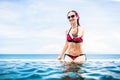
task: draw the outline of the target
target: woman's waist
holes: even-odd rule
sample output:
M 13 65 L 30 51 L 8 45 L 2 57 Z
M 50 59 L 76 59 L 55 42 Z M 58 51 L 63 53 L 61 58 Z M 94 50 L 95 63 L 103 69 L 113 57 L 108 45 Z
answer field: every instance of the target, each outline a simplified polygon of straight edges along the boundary
M 65 51 L 70 52 L 77 53 L 81 53 L 82 52 L 82 48 L 72 48 L 70 47 Z
M 73 56 L 77 56 L 83 54 L 83 52 L 78 50 L 79 51 L 66 51 L 66 54 L 69 54 Z

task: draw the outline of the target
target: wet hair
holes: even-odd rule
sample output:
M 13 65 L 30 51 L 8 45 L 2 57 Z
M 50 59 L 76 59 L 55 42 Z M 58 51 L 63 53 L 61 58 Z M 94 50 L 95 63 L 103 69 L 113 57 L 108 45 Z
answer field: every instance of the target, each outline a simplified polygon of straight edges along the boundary
M 79 14 L 74 10 L 72 10 L 68 12 L 67 15 L 71 12 L 74 12 L 77 17 L 78 17 L 77 21 L 77 25 L 80 26 L 79 19 L 80 19 Z

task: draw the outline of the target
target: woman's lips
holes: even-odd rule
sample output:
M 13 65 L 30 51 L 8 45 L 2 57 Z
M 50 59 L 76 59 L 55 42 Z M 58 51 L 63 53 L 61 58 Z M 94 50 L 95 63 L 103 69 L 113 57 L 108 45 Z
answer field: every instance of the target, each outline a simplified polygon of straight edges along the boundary
M 72 19 L 68 21 L 70 21 L 71 22 L 75 20 L 73 19 Z

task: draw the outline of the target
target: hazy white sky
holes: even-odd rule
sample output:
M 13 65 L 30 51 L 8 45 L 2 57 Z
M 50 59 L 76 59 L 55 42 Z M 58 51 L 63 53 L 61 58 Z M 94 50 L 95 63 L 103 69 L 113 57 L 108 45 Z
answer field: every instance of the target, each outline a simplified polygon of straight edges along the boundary
M 85 53 L 114 53 L 120 53 L 120 0 L 52 0 L 54 1 L 46 0 L 0 0 L 0 53 L 4 53 L 11 54 L 9 53 L 16 54 L 24 53 L 27 54 L 37 53 L 39 54 L 60 53 L 64 45 L 65 39 L 65 32 L 66 28 L 70 27 L 70 25 L 67 19 L 67 12 L 70 10 L 75 10 L 79 13 L 80 17 L 80 23 L 83 28 L 84 28 L 85 32 L 83 47 Z

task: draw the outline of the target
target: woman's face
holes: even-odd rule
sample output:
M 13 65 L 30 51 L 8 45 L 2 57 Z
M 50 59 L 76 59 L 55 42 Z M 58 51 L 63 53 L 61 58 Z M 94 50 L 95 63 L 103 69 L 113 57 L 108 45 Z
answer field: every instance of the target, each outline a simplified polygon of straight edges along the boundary
M 74 12 L 70 12 L 70 14 L 69 12 L 67 17 L 70 23 L 72 24 L 77 23 L 77 20 L 78 18 Z

